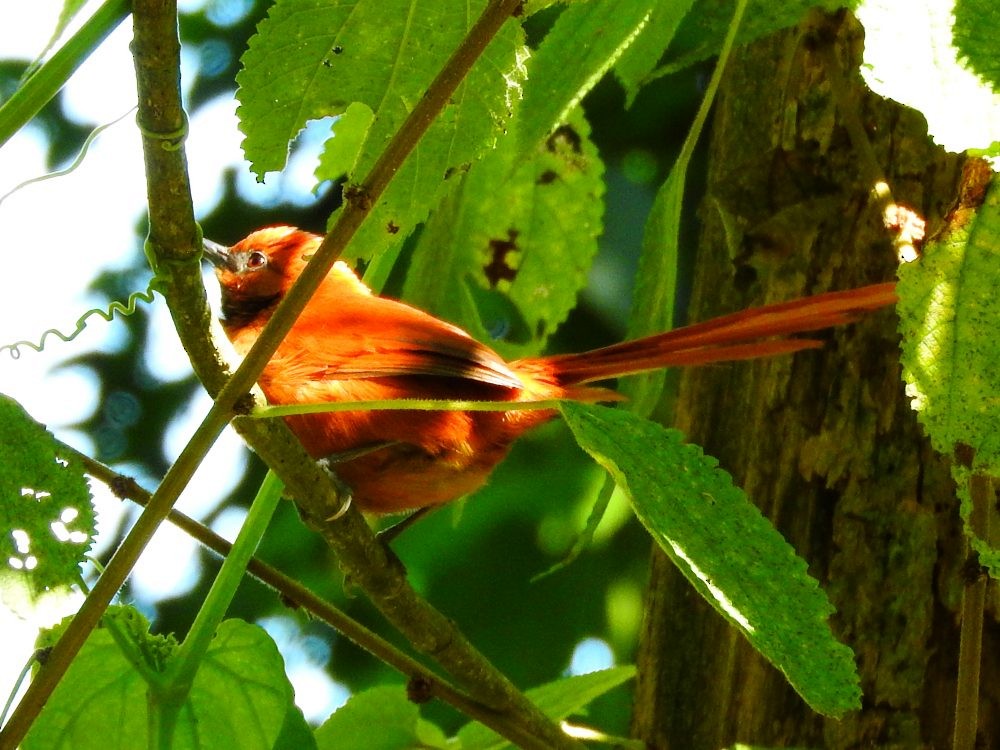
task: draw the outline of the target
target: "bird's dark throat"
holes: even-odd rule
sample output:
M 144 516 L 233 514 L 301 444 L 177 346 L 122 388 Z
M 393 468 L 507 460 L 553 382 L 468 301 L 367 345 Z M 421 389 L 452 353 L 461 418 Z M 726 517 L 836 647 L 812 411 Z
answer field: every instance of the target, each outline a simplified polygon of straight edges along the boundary
M 245 325 L 260 315 L 263 311 L 276 306 L 281 296 L 278 292 L 274 294 L 266 296 L 243 297 L 235 295 L 227 295 L 223 298 L 221 308 L 223 319 L 226 327 L 239 327 Z

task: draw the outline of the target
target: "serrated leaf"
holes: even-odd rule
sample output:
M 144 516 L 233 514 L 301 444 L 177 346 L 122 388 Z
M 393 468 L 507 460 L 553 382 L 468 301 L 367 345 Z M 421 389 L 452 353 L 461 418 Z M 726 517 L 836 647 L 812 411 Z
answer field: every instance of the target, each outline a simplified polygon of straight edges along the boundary
M 415 750 L 447 747 L 447 740 L 439 728 L 421 718 L 418 706 L 407 698 L 405 686 L 397 685 L 377 687 L 355 694 L 322 725 L 315 732 L 318 750 Z
M 524 88 L 524 97 L 519 112 L 518 136 L 522 155 L 530 153 L 561 123 L 638 36 L 649 19 L 657 0 L 603 0 L 599 2 L 584 2 L 572 5 L 563 11 L 528 62 L 528 79 Z
M 363 178 L 484 8 L 485 0 L 468 3 L 458 0 L 278 0 L 242 58 L 244 69 L 238 76 L 241 127 L 246 135 L 243 148 L 257 175 L 284 167 L 290 143 L 308 120 L 343 114 L 351 103 L 364 104 L 375 116 L 357 155 L 349 181 Z M 446 175 L 472 162 L 482 151 L 492 146 L 511 112 L 518 85 L 523 34 L 518 24 L 510 20 L 498 33 L 397 175 L 359 232 L 344 258 L 369 257 L 402 241 L 443 193 Z M 339 169 L 349 159 L 326 156 L 326 161 Z M 320 176 L 332 177 L 330 166 Z
M 974 473 L 969 467 L 963 466 L 957 461 L 953 461 L 951 467 L 951 472 L 956 488 L 956 493 L 960 501 L 960 514 L 962 518 L 964 532 L 971 546 L 978 558 L 977 562 L 985 568 L 994 580 L 1000 580 L 1000 548 L 990 544 L 990 540 L 984 538 L 978 533 L 972 520 L 975 502 L 973 498 L 971 489 Z
M 228 750 L 235 747 L 247 750 L 272 750 L 294 711 L 293 694 L 283 669 L 283 662 L 272 640 L 261 628 L 236 620 L 226 620 L 220 626 L 193 683 L 192 689 L 179 715 L 172 745 L 173 750 Z M 125 657 L 107 628 L 93 631 L 23 742 L 24 750 L 103 750 L 109 747 L 146 747 L 148 743 L 147 684 L 141 675 Z M 137 651 L 149 647 L 140 642 Z
M 317 181 L 335 180 L 353 172 L 369 130 L 374 120 L 374 114 L 369 106 L 363 103 L 355 102 L 348 106 L 343 114 L 338 117 L 332 128 L 332 135 L 328 140 L 321 155 L 315 176 Z
M 898 289 L 903 372 L 911 402 L 935 449 L 950 456 L 960 442 L 975 449 L 975 467 L 996 475 L 1000 468 L 1000 356 L 996 333 L 1000 324 L 1000 299 L 997 294 L 1000 257 L 1000 184 L 994 176 L 990 181 L 981 206 L 967 205 L 952 213 L 947 231 L 925 246 L 923 260 L 900 266 Z
M 578 442 L 595 460 L 607 469 L 630 498 L 636 514 L 659 545 L 703 597 L 746 636 L 755 649 L 783 672 L 791 685 L 815 711 L 836 717 L 860 706 L 860 691 L 852 651 L 834 638 L 826 621 L 834 609 L 814 579 L 807 574 L 804 562 L 715 461 L 696 446 L 684 443 L 682 434 L 617 409 L 567 403 L 560 409 Z
M 550 719 L 558 721 L 583 709 L 597 698 L 634 677 L 636 668 L 629 666 L 621 666 L 590 673 L 562 678 L 527 691 L 526 696 Z M 512 747 L 508 742 L 482 724 L 471 722 L 461 729 L 457 736 L 462 750 L 495 750 Z
M 981 77 L 990 84 L 995 92 L 1000 91 L 1000 65 L 998 65 L 997 50 L 1000 46 L 1000 9 L 994 0 L 955 0 L 953 11 L 954 15 L 953 36 L 954 44 L 969 66 Z
M 675 42 L 668 51 L 661 73 L 676 71 L 717 55 L 734 13 L 737 0 L 699 0 L 693 6 L 676 33 Z M 854 9 L 860 0 L 794 0 L 790 2 L 775 3 L 768 0 L 750 0 L 736 40 L 738 44 L 746 44 L 779 30 L 793 26 L 800 22 L 809 10 L 815 8 L 831 12 L 841 8 Z
M 576 304 L 577 294 L 585 284 L 602 228 L 603 167 L 582 113 L 578 110 L 524 162 L 516 159 L 516 136 L 506 138 L 499 147 L 474 165 L 462 181 L 461 189 L 454 191 L 431 216 L 415 248 L 404 289 L 406 299 L 481 336 L 493 337 L 493 344 L 508 358 L 536 352 Z
M 624 52 L 615 65 L 615 73 L 626 90 L 627 106 L 631 106 L 639 90 L 656 66 L 676 34 L 681 23 L 694 3 L 694 0 L 675 0 L 655 4 L 647 22 L 634 41 Z
M 3 575 L 21 578 L 36 594 L 50 588 L 75 584 L 79 576 L 79 569 L 96 533 L 95 520 L 90 491 L 81 466 L 75 461 L 64 458 L 67 454 L 45 428 L 30 417 L 16 401 L 0 393 L 0 453 L 3 457 L 3 469 L 0 473 L 0 527 L 3 531 L 0 552 L 4 561 Z

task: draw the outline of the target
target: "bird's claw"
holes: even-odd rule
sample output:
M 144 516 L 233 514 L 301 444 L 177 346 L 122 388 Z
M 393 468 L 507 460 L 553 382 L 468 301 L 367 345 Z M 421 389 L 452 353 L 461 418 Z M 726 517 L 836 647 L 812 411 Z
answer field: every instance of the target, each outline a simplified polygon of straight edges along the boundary
M 324 521 L 329 522 L 334 521 L 340 518 L 348 511 L 351 506 L 353 498 L 351 489 L 337 475 L 332 467 L 332 461 L 328 458 L 317 459 L 317 464 L 327 475 L 335 487 L 339 496 L 342 500 L 341 506 L 330 515 L 324 518 Z

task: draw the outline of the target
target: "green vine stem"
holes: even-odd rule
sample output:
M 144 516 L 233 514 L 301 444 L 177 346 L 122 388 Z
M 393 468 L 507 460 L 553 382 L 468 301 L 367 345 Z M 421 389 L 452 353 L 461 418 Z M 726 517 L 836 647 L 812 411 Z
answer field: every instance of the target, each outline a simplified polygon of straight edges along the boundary
M 129 14 L 131 3 L 127 0 L 107 0 L 94 14 L 55 54 L 24 82 L 0 108 L 0 147 L 36 115 L 46 103 L 52 100 L 79 66 Z
M 293 415 L 353 411 L 403 410 L 426 411 L 513 411 L 552 410 L 558 408 L 564 399 L 538 399 L 515 402 L 446 400 L 432 399 L 409 399 L 405 398 L 380 401 L 320 402 L 304 404 L 276 405 L 256 406 L 250 414 L 256 418 L 275 418 Z
M 150 723 L 159 729 L 157 737 L 150 737 L 150 746 L 162 750 L 170 750 L 177 719 L 189 694 L 196 675 L 218 626 L 222 621 L 237 589 L 244 576 L 247 566 L 266 530 L 281 499 L 282 483 L 272 471 L 268 472 L 260 487 L 234 543 L 207 595 L 185 639 L 166 667 L 163 683 L 150 685 L 150 689 L 158 694 L 156 700 L 150 701 L 150 708 L 160 714 Z

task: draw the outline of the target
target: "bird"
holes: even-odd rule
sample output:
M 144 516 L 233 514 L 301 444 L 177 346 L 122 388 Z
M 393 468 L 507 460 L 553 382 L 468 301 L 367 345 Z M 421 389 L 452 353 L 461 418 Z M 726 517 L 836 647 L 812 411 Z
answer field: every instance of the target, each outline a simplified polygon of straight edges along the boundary
M 257 379 L 269 403 L 280 405 L 401 399 L 436 399 L 512 403 L 564 399 L 588 403 L 622 401 L 618 392 L 594 383 L 661 368 L 768 357 L 822 346 L 822 341 L 787 336 L 839 325 L 897 301 L 894 281 L 749 309 L 665 332 L 580 353 L 522 358 L 509 361 L 458 327 L 404 302 L 374 294 L 344 261 L 335 262 Z M 362 511 L 372 514 L 393 514 L 437 506 L 479 490 L 519 436 L 556 416 L 553 408 L 494 411 L 354 410 L 285 416 L 286 422 L 309 454 L 332 468 Z M 288 226 L 268 226 L 229 247 L 205 239 L 203 257 L 214 266 L 221 290 L 221 325 L 238 353 L 245 356 L 323 238 L 319 235 Z

